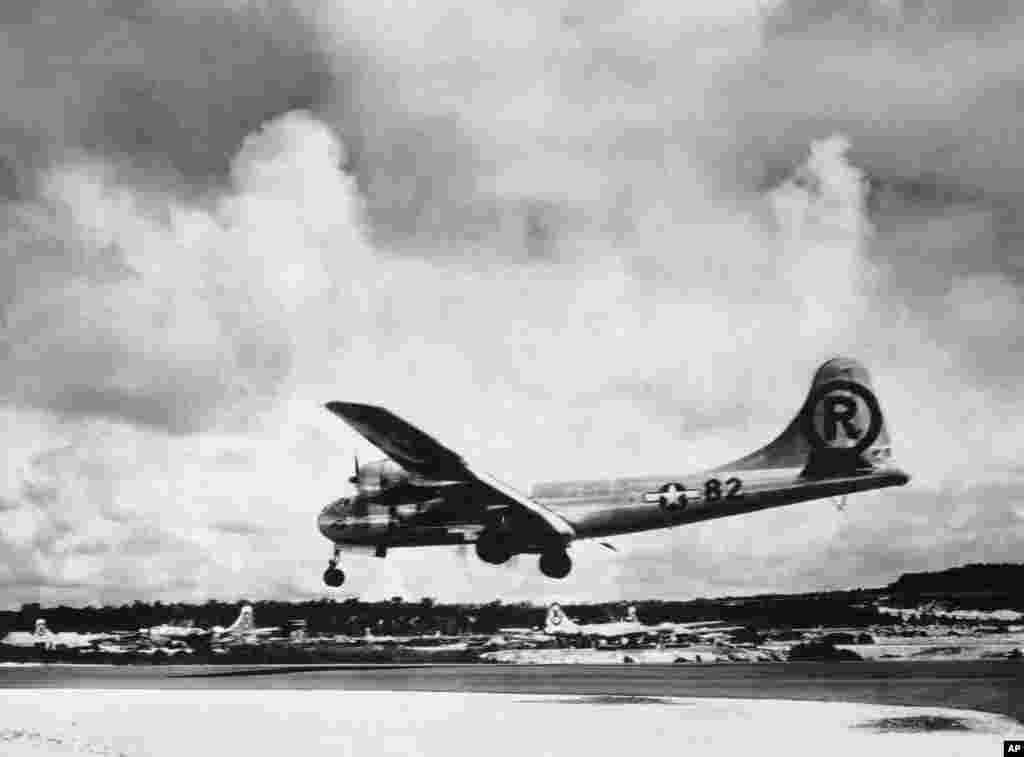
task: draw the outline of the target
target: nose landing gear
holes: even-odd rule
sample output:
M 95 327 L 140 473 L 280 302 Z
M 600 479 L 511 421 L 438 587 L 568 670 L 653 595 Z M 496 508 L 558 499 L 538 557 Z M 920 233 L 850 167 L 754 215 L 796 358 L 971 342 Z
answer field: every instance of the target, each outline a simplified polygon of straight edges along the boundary
M 331 564 L 323 573 L 323 580 L 326 585 L 330 587 L 335 588 L 342 586 L 345 580 L 345 573 Z
M 334 549 L 334 554 L 328 563 L 328 567 L 323 574 L 323 580 L 326 585 L 330 587 L 335 588 L 342 586 L 345 580 L 345 573 L 337 567 L 340 550 L 336 545 Z

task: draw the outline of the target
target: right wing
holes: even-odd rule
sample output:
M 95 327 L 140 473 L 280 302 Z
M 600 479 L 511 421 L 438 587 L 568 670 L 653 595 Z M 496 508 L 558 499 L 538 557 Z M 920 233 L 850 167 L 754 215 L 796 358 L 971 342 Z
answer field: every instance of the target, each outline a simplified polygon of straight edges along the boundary
M 331 402 L 325 406 L 406 470 L 426 478 L 447 481 L 458 481 L 473 484 L 495 503 L 509 506 L 529 514 L 542 523 L 545 531 L 564 544 L 576 537 L 574 528 L 559 515 L 487 474 L 472 470 L 462 457 L 427 434 L 388 410 L 377 406 L 353 403 Z

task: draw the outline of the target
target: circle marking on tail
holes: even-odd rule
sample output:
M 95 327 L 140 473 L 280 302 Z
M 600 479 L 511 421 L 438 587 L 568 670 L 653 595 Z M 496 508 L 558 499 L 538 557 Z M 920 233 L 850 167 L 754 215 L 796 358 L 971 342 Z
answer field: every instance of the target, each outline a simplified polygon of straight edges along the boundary
M 814 390 L 808 399 L 807 411 L 804 416 L 804 433 L 813 448 L 820 449 L 826 448 L 858 454 L 869 448 L 880 435 L 882 427 L 882 414 L 877 399 L 869 389 L 858 382 L 835 380 L 826 383 Z

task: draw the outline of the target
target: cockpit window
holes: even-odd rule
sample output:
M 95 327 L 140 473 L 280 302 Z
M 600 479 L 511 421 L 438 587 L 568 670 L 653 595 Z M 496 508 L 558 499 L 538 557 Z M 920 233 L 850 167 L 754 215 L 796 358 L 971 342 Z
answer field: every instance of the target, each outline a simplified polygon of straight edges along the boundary
M 336 515 L 342 515 L 347 508 L 349 503 L 349 498 L 343 497 L 331 503 L 328 509 L 330 512 Z

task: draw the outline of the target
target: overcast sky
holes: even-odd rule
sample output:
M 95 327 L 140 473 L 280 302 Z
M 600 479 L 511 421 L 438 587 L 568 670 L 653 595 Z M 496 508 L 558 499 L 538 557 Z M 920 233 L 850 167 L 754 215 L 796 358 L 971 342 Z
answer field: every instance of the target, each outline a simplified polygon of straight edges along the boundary
M 1024 402 L 1021 398 L 1024 215 L 1020 44 L 1024 19 L 995 0 L 811 0 L 693 3 L 581 1 L 436 3 L 191 0 L 169 10 L 150 0 L 38 0 L 0 9 L 0 234 L 0 432 L 7 459 L 0 478 L 0 604 L 316 597 L 330 547 L 314 527 L 317 511 L 346 490 L 352 455 L 380 457 L 321 405 L 332 398 L 386 404 L 515 487 L 546 480 L 687 471 L 733 458 L 770 439 L 799 408 L 816 365 L 837 353 L 860 357 L 874 377 L 899 463 L 915 477 L 910 487 L 855 496 L 843 513 L 822 502 L 617 539 L 618 554 L 584 541 L 574 547 L 575 571 L 562 583 L 541 578 L 531 556 L 494 568 L 445 547 L 347 559 L 344 596 L 494 600 L 672 598 L 881 585 L 903 572 L 1019 558 L 1024 540 Z

